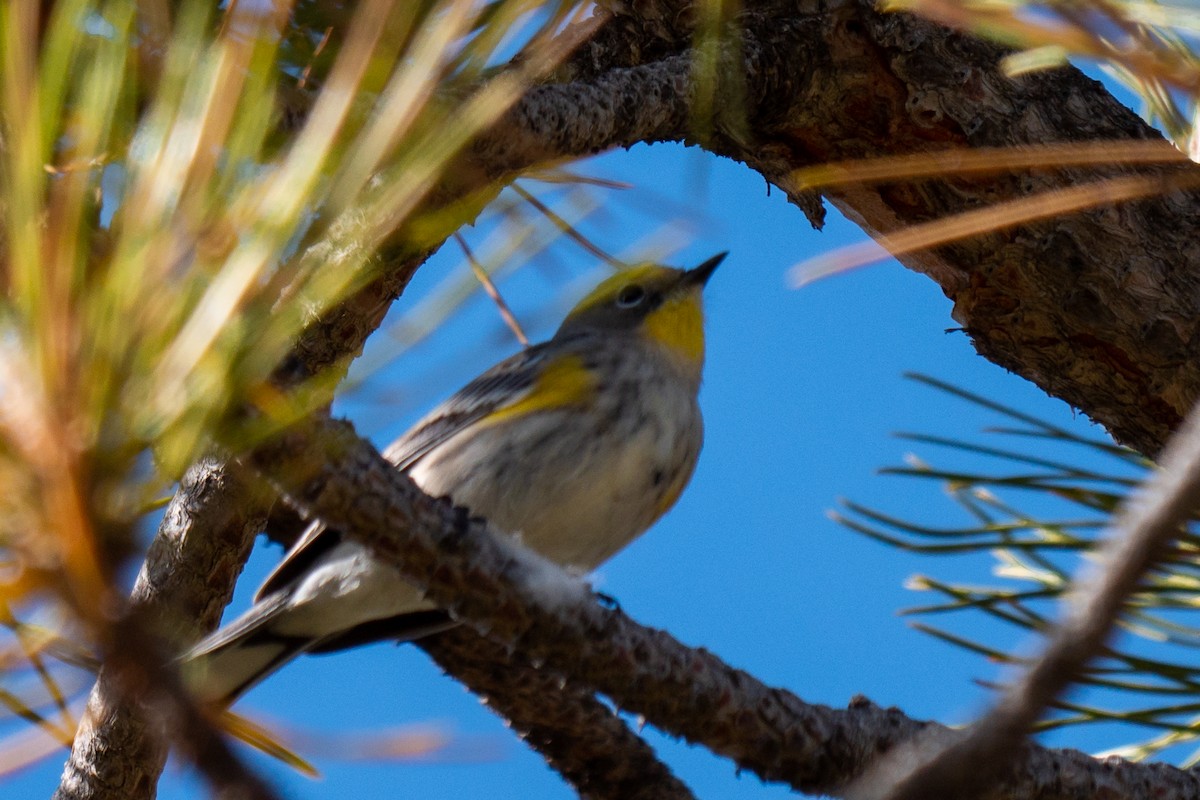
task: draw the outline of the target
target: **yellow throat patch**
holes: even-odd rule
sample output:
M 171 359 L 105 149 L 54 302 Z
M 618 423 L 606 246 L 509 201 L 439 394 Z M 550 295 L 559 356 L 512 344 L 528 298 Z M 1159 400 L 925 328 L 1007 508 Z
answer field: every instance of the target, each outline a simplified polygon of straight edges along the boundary
M 642 327 L 646 336 L 671 350 L 690 365 L 703 361 L 705 344 L 703 324 L 703 314 L 698 290 L 674 293 L 644 319 Z

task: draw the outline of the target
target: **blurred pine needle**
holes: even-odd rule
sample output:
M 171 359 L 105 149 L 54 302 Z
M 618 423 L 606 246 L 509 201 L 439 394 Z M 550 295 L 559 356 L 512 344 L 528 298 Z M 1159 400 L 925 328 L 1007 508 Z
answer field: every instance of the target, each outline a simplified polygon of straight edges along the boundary
M 215 446 L 243 449 L 328 399 L 324 377 L 282 403 L 269 378 L 305 324 L 375 277 L 381 244 L 419 230 L 426 240 L 401 243 L 414 250 L 450 235 L 466 218 L 426 213 L 431 195 L 469 142 L 498 119 L 530 82 L 552 69 L 567 52 L 556 36 L 584 7 L 580 3 L 495 0 L 484 2 L 366 0 L 353 8 L 307 0 L 274 3 L 140 2 L 133 0 L 16 0 L 0 5 L 0 537 L 0 604 L 7 633 L 0 637 L 0 704 L 19 720 L 0 729 L 5 753 L 43 753 L 28 737 L 38 730 L 58 747 L 69 744 L 85 682 L 69 676 L 105 650 L 108 625 L 124 607 L 121 570 L 142 551 L 138 531 L 188 463 Z M 498 70 L 516 46 L 523 53 L 518 65 Z M 15 769 L 28 759 L 13 756 L 0 769 Z

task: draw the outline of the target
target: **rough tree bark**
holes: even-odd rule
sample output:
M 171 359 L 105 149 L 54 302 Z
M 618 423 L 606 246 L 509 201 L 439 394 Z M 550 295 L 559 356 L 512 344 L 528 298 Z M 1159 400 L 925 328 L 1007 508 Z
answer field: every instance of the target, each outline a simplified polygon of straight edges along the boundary
M 690 47 L 690 3 L 649 1 L 618 12 L 554 83 L 533 88 L 504 121 L 471 150 L 470 165 L 486 178 L 502 180 L 539 163 L 645 141 L 687 141 L 744 162 L 782 190 L 815 222 L 821 217 L 817 201 L 791 184 L 790 172 L 811 163 L 944 149 L 1158 136 L 1096 84 L 1070 68 L 1011 80 L 998 72 L 1000 49 L 904 15 L 880 15 L 869 0 L 828 0 L 824 2 L 748 3 L 725 53 L 718 94 L 731 99 L 704 138 L 692 131 L 696 79 Z M 904 260 L 936 281 L 955 303 L 955 316 L 984 355 L 1078 407 L 1133 447 L 1153 455 L 1197 395 L 1197 277 L 1199 204 L 1195 195 L 1178 193 L 1157 199 L 1080 214 L 981 237 Z M 1099 177 L 1097 170 L 1048 170 L 1043 172 L 838 189 L 827 198 L 867 230 L 876 233 Z M 1182 796 L 1200 796 L 1194 780 L 1169 768 L 1095 762 L 1082 756 L 1034 751 L 1025 767 L 1035 773 L 1013 796 L 1084 796 L 1101 786 L 1119 796 L 1136 796 L 1141 785 L 1171 785 Z M 801 750 L 817 762 L 816 777 L 788 777 L 807 790 L 835 790 L 862 768 L 866 750 L 890 746 L 925 726 L 860 703 L 842 715 L 875 731 L 850 758 L 823 722 L 813 729 L 827 736 L 764 751 L 778 760 L 763 771 L 775 779 Z M 86 731 L 76 743 L 75 775 L 106 776 L 124 760 L 153 785 L 153 748 L 99 749 Z M 368 332 L 397 292 L 385 292 L 367 308 L 349 308 L 347 325 Z M 228 487 L 209 489 L 212 509 L 247 508 Z M 190 595 L 191 608 L 208 608 L 224 589 L 215 586 Z M 230 534 L 227 553 L 235 553 L 245 539 Z M 128 796 L 99 791 L 68 796 Z M 596 687 L 595 675 L 571 678 Z M 676 731 L 667 711 L 659 724 Z M 452 652 L 438 654 L 454 670 Z M 1103 776 L 1124 775 L 1116 784 Z
M 980 353 L 1081 409 L 1125 443 L 1152 456 L 1197 398 L 1200 381 L 1197 365 L 1200 258 L 1196 193 L 1174 195 L 1081 213 L 982 237 L 903 261 L 936 280 L 954 304 L 954 317 L 967 330 Z M 859 1 L 823 18 L 821 28 L 829 59 L 816 66 L 810 86 L 837 87 L 806 94 L 803 109 L 793 109 L 780 131 L 783 142 L 796 156 L 789 163 L 930 150 L 952 146 L 982 147 L 1158 136 L 1094 82 L 1072 68 L 1008 79 L 997 72 L 1000 49 L 902 15 L 876 15 Z M 830 197 L 840 208 L 870 231 L 883 231 L 1097 178 L 1096 171 L 1057 170 L 988 180 L 964 179 L 847 190 Z M 1196 173 L 1192 165 L 1166 171 Z

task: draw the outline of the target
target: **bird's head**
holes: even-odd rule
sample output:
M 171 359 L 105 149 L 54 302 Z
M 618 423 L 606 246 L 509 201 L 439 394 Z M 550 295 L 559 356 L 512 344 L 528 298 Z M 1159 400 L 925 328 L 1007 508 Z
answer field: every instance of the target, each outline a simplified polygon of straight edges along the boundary
M 613 330 L 628 331 L 660 346 L 686 371 L 698 373 L 704 358 L 704 341 L 702 291 L 709 278 L 728 253 L 720 253 L 693 269 L 684 270 L 653 264 L 643 265 L 624 270 L 604 280 L 572 309 L 562 324 L 557 335 L 583 330 Z

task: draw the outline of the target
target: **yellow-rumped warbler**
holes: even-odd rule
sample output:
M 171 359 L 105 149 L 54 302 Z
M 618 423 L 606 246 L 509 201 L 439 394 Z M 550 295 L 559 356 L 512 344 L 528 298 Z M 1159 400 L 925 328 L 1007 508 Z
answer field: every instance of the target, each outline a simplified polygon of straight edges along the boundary
M 606 279 L 573 308 L 551 340 L 527 349 L 489 369 L 426 416 L 383 453 L 431 496 L 447 496 L 566 568 L 592 570 L 638 536 L 675 503 L 692 474 L 702 444 L 703 428 L 697 398 L 704 355 L 702 288 L 724 257 L 723 253 L 688 271 L 653 265 L 632 268 Z M 366 548 L 315 522 L 260 588 L 254 605 L 234 622 L 205 639 L 188 654 L 189 669 L 199 672 L 200 693 L 214 702 L 229 702 L 300 653 L 326 652 L 381 639 L 410 640 L 452 626 L 448 616 L 427 601 L 391 567 L 374 560 Z

